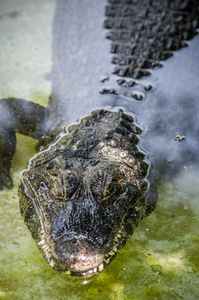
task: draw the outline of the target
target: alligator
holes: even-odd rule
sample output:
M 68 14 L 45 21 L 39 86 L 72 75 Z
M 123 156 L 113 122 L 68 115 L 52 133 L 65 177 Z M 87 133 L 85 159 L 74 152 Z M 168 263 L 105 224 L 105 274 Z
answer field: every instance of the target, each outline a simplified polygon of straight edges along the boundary
M 65 52 L 68 42 L 66 38 L 67 18 L 65 17 L 69 3 L 63 0 L 58 0 L 53 25 L 53 64 L 51 77 L 52 89 L 48 107 L 43 107 L 30 101 L 15 98 L 1 99 L 0 104 L 1 117 L 0 122 L 0 189 L 13 187 L 10 169 L 16 146 L 16 132 L 30 136 L 39 141 L 38 148 L 39 152 L 30 160 L 26 170 L 22 172 L 19 193 L 21 213 L 34 239 L 50 266 L 68 276 L 90 277 L 103 271 L 124 246 L 142 219 L 148 216 L 155 208 L 157 201 L 157 186 L 160 173 L 154 170 L 139 142 L 142 131 L 135 117 L 121 109 L 117 110 L 97 109 L 78 123 L 67 127 L 68 123 L 66 116 L 67 105 L 65 83 L 67 72 L 67 59 Z M 104 95 L 130 97 L 139 102 L 143 98 L 134 92 L 134 86 L 139 84 L 146 93 L 153 87 L 138 82 L 141 77 L 149 75 L 152 69 L 162 67 L 161 62 L 171 57 L 174 51 L 186 46 L 186 40 L 190 40 L 197 34 L 199 5 L 198 1 L 184 0 L 166 1 L 162 2 L 153 0 L 109 0 L 105 8 L 105 16 L 104 27 L 109 30 L 106 36 L 111 42 L 112 63 L 116 65 L 112 73 L 117 86 L 112 89 L 106 86 L 100 92 Z M 103 78 L 103 84 L 108 84 L 110 80 L 109 76 Z M 180 135 L 175 138 L 182 142 L 185 138 Z

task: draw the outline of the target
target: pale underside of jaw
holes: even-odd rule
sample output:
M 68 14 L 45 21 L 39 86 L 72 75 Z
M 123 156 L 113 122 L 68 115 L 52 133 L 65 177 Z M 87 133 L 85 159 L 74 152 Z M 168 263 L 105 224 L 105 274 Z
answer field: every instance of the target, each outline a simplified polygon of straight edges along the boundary
M 122 229 L 121 228 L 117 235 L 114 239 L 114 243 L 112 248 L 110 249 L 108 253 L 104 255 L 100 254 L 91 254 L 88 256 L 80 254 L 76 258 L 76 263 L 71 264 L 70 268 L 67 269 L 67 268 L 63 270 L 57 265 L 56 260 L 53 259 L 53 255 L 49 247 L 46 242 L 45 236 L 44 234 L 42 239 L 38 244 L 38 245 L 42 250 L 49 264 L 52 268 L 56 269 L 62 273 L 67 276 L 76 277 L 90 277 L 96 275 L 100 273 L 104 270 L 114 257 L 115 255 L 119 253 L 120 249 L 117 248 L 119 248 L 121 237 L 122 239 L 121 233 Z M 75 256 L 71 254 L 71 260 L 73 260 Z M 94 265 L 92 268 L 92 261 Z

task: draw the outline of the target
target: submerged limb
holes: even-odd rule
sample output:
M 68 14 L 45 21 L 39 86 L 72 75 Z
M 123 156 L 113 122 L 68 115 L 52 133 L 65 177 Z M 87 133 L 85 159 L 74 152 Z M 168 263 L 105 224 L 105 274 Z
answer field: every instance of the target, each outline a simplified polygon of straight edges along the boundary
M 10 174 L 10 170 L 11 166 L 12 158 L 14 154 L 16 146 L 16 136 L 14 131 L 7 128 L 0 128 L 0 189 L 1 191 L 4 187 L 7 188 L 12 188 L 13 186 L 12 180 Z
M 2 99 L 0 102 L 0 118 L 1 116 L 0 127 L 6 127 L 13 130 L 17 133 L 20 133 L 34 138 L 40 140 L 44 133 L 43 126 L 43 122 L 45 118 L 46 112 L 46 108 L 32 102 L 21 99 L 11 98 L 6 99 Z
M 43 122 L 45 118 L 46 112 L 46 108 L 32 102 L 26 101 L 22 99 L 8 98 L 0 101 L 0 191 L 4 188 L 12 188 L 13 184 L 10 175 L 10 171 L 12 159 L 15 152 L 16 144 L 16 133 L 20 133 L 34 138 L 40 140 L 41 140 L 44 133 L 43 126 Z

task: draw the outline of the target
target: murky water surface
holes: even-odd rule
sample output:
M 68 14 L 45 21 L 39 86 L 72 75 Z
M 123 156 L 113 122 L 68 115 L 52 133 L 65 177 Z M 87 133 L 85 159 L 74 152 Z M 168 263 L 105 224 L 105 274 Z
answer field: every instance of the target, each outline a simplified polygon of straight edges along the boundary
M 20 215 L 17 190 L 21 170 L 25 168 L 29 158 L 34 155 L 36 142 L 32 139 L 18 135 L 18 145 L 12 168 L 12 173 L 14 180 L 14 190 L 4 190 L 0 195 L 0 299 L 199 299 L 199 204 L 199 167 L 198 163 L 199 123 L 199 104 L 198 100 L 199 80 L 199 36 L 189 42 L 189 46 L 175 53 L 171 59 L 165 62 L 163 69 L 155 70 L 149 78 L 140 81 L 144 84 L 150 81 L 154 87 L 153 92 L 149 93 L 143 101 L 137 102 L 124 97 L 99 95 L 99 90 L 102 85 L 100 77 L 111 73 L 112 67 L 110 63 L 109 42 L 104 39 L 105 32 L 102 27 L 104 10 L 102 2 L 84 0 L 78 5 L 79 1 L 68 1 L 66 38 L 68 45 L 66 52 L 68 63 L 68 71 L 53 92 L 59 93 L 59 85 L 65 86 L 64 95 L 59 95 L 66 104 L 66 117 L 69 122 L 74 122 L 97 107 L 105 107 L 114 108 L 118 106 L 137 116 L 137 121 L 143 129 L 141 140 L 142 147 L 148 151 L 148 157 L 155 167 L 154 175 L 167 182 L 159 185 L 159 201 L 156 209 L 139 227 L 118 256 L 104 272 L 90 281 L 65 278 L 50 268 L 38 250 Z M 0 56 L 0 98 L 12 96 L 31 100 L 46 105 L 51 91 L 52 65 L 51 61 L 52 51 L 52 24 L 56 1 L 44 1 L 0 0 L 0 37 L 1 41 Z M 177 134 L 186 136 L 185 142 L 174 141 Z

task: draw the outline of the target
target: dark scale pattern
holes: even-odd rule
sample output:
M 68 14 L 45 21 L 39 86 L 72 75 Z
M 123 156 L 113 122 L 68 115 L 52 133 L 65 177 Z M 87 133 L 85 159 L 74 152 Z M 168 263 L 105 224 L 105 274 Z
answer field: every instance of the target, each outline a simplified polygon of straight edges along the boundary
M 113 53 L 112 62 L 117 65 L 114 70 L 114 73 L 122 77 L 131 77 L 137 79 L 150 74 L 149 69 L 161 67 L 160 61 L 164 60 L 172 56 L 172 52 L 186 46 L 186 40 L 189 40 L 197 34 L 196 28 L 199 27 L 199 0 L 176 0 L 172 1 L 168 0 L 163 1 L 155 0 L 144 0 L 140 1 L 134 0 L 109 0 L 109 5 L 106 6 L 106 18 L 104 22 L 104 28 L 111 30 L 107 33 L 106 37 L 112 41 L 111 46 L 111 52 Z
M 142 131 L 136 125 L 132 116 L 124 114 L 122 110 L 115 112 L 103 110 L 95 110 L 87 117 L 83 118 L 79 124 L 72 125 L 68 129 L 68 133 L 63 135 L 45 151 L 38 153 L 30 162 L 28 168 L 23 173 L 19 190 L 21 212 L 33 237 L 50 265 L 56 269 L 72 276 L 91 276 L 102 271 L 111 261 L 122 248 L 142 219 L 154 209 L 157 199 L 151 198 L 147 194 L 148 184 L 146 178 L 148 171 L 148 164 L 145 160 L 145 155 L 137 146 L 139 140 L 137 136 Z

